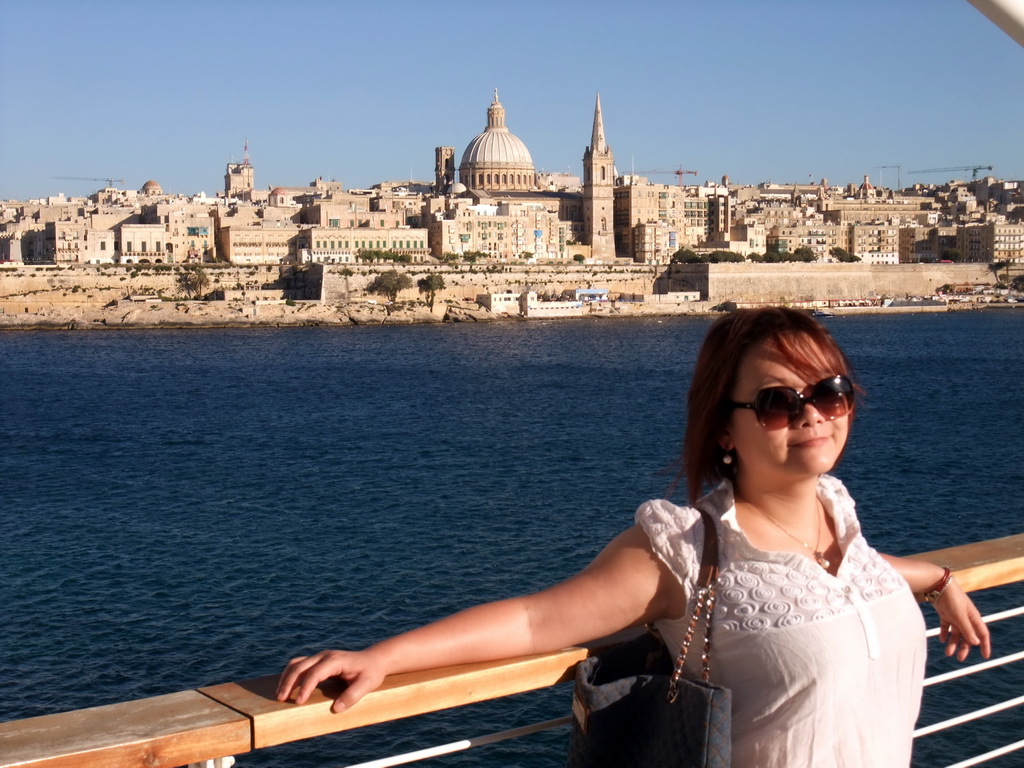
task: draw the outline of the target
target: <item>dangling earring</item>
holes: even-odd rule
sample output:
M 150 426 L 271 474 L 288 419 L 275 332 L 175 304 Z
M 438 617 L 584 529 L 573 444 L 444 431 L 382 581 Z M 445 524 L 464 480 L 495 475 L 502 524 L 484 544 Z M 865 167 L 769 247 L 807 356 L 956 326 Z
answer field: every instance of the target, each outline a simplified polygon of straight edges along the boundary
M 729 453 L 725 453 L 722 458 L 722 463 L 726 465 L 731 465 L 733 462 L 733 456 Z

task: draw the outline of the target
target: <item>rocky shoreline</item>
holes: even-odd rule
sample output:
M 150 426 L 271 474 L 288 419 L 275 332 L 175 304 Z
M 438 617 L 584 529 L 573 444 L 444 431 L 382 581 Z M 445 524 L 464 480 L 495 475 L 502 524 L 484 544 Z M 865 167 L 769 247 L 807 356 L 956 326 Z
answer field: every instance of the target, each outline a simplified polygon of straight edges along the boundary
M 304 301 L 258 304 L 236 301 L 162 301 L 153 303 L 122 302 L 106 307 L 71 306 L 24 313 L 0 313 L 0 330 L 81 330 L 303 327 L 337 327 L 384 324 L 401 325 L 430 323 L 495 322 L 524 322 L 530 319 L 515 315 L 493 312 L 473 302 L 446 302 L 436 304 L 433 310 L 421 302 L 403 302 L 393 306 L 373 303 L 356 303 L 345 305 L 330 305 L 313 301 Z M 859 314 L 902 314 L 926 312 L 945 312 L 954 309 L 1024 309 L 1024 304 L 993 303 L 989 305 L 873 307 L 835 308 L 831 310 L 836 316 Z M 596 312 L 585 317 L 598 318 L 714 315 L 719 313 L 704 304 L 690 309 L 662 307 L 619 307 L 610 312 Z M 544 317 L 539 319 L 572 319 Z
M 122 302 L 106 307 L 69 306 L 24 313 L 0 313 L 0 330 L 75 330 L 220 328 L 334 326 L 455 322 L 482 322 L 512 318 L 502 315 L 495 315 L 478 305 L 465 303 L 437 304 L 433 311 L 423 303 L 408 302 L 390 308 L 380 304 L 363 303 L 341 306 L 332 306 L 316 302 L 303 302 L 255 304 L 247 302 L 201 301 L 162 301 L 149 303 Z

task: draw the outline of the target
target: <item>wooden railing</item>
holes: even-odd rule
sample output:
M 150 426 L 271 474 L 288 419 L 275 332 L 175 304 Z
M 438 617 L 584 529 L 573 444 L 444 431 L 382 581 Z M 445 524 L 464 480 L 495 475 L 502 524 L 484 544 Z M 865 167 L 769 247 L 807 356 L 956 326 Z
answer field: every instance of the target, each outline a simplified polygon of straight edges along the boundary
M 332 682 L 325 683 L 303 706 L 275 701 L 276 675 L 105 706 L 0 723 L 0 768 L 172 768 L 329 733 L 338 732 L 551 686 L 571 679 L 576 664 L 591 653 L 591 645 L 532 656 L 390 676 L 377 691 L 367 694 L 356 707 L 339 715 L 329 711 L 338 690 Z M 1024 580 L 1024 533 L 1019 535 L 920 554 L 913 557 L 950 566 L 966 591 L 979 590 Z

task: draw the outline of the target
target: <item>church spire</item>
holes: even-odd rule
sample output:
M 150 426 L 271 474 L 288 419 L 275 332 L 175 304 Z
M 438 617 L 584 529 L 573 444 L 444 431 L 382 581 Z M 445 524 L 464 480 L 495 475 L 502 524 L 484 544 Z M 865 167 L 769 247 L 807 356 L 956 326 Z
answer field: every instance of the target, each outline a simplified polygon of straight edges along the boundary
M 606 143 L 601 108 L 600 95 L 598 92 L 596 102 L 592 134 L 591 149 L 594 152 L 604 151 L 606 148 Z

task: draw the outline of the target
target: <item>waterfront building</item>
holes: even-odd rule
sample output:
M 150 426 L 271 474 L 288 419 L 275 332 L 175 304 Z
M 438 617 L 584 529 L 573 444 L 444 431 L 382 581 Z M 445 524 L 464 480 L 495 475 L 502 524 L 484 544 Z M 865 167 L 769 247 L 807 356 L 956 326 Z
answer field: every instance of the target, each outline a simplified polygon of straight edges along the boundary
M 626 252 L 634 262 L 649 264 L 664 264 L 669 262 L 673 254 L 686 244 L 685 239 L 680 237 L 680 228 L 665 221 L 638 222 L 629 228 L 616 229 L 616 234 L 628 235 L 628 237 L 616 239 L 617 246 Z
M 581 317 L 588 313 L 588 308 L 581 299 L 555 300 L 541 301 L 535 291 L 526 291 L 521 294 L 519 300 L 519 312 L 523 317 L 534 318 L 550 318 Z
M 406 225 L 414 227 L 420 227 L 423 205 L 429 192 L 420 191 L 421 185 L 415 182 L 400 185 L 384 184 L 377 188 L 371 200 L 371 209 L 379 222 L 381 214 L 386 214 L 394 219 L 400 225 Z
M 212 211 L 215 206 L 214 201 L 204 198 L 202 202 L 190 202 L 186 200 L 169 200 L 142 207 L 141 216 L 142 223 L 152 223 L 161 224 L 165 227 L 166 261 L 172 263 L 197 263 L 217 261 L 218 256 L 215 237 L 216 221 Z
M 767 247 L 767 233 L 763 224 L 752 220 L 742 219 L 731 225 L 727 238 L 717 236 L 705 240 L 702 244 L 702 251 L 709 252 L 720 250 L 745 255 L 766 253 Z
M 24 263 L 22 239 L 22 232 L 5 232 L 0 235 L 0 263 L 16 264 L 20 264 Z
M 784 226 L 774 226 L 766 236 L 765 250 L 780 253 L 793 253 L 801 248 L 810 248 L 818 262 L 832 262 L 836 260 L 831 254 L 832 249 L 839 247 L 849 251 L 850 227 L 824 223 L 820 221 L 810 221 Z
M 480 254 L 497 261 L 544 261 L 572 258 L 570 243 L 574 236 L 573 226 L 541 203 L 532 201 L 502 200 L 487 204 L 476 204 L 470 199 L 446 198 L 444 208 L 434 208 L 428 226 L 431 251 L 436 258 L 442 258 L 446 254 Z
M 388 251 L 408 256 L 415 262 L 423 262 L 429 257 L 428 233 L 426 229 L 402 226 L 386 227 L 328 227 L 314 226 L 303 230 L 305 239 L 310 245 L 299 253 L 299 262 L 334 263 L 355 263 L 362 251 Z
M 286 220 L 265 221 L 255 226 L 237 225 L 233 224 L 220 227 L 217 235 L 219 249 L 224 258 L 233 264 L 244 265 L 275 265 L 297 263 L 299 250 L 309 247 L 308 238 L 303 235 L 303 229 L 296 224 Z
M 170 260 L 167 255 L 167 231 L 164 224 L 149 224 L 135 223 L 122 225 L 119 229 L 120 255 L 119 261 L 126 264 L 139 263 L 150 263 L 161 264 Z
M 958 229 L 957 236 L 957 247 L 965 261 L 978 262 L 1024 262 L 1024 224 L 1011 224 L 1004 221 L 990 221 L 985 223 L 969 224 Z
M 650 183 L 645 177 L 629 176 L 623 178 L 624 183 L 613 188 L 613 216 L 615 251 L 639 263 L 667 263 L 672 254 L 681 247 L 696 245 L 698 239 L 696 230 L 687 227 L 688 221 L 684 215 L 684 207 L 688 201 L 684 187 Z M 706 227 L 701 227 L 701 234 L 705 234 Z
M 934 199 L 923 197 L 893 197 L 884 199 L 841 199 L 831 198 L 821 201 L 819 208 L 826 222 L 832 224 L 858 224 L 883 220 L 903 223 L 924 225 L 937 223 L 938 213 Z
M 878 223 L 862 224 L 849 224 L 848 244 L 847 249 L 851 255 L 858 257 L 864 264 L 899 264 L 899 229 L 896 223 Z
M 93 228 L 85 217 L 76 217 L 71 220 L 51 221 L 46 223 L 42 231 L 33 233 L 34 237 L 30 236 L 32 253 L 28 263 L 54 263 L 58 264 L 81 263 L 113 263 L 115 259 L 116 240 L 114 231 Z
M 496 314 L 518 315 L 520 311 L 520 291 L 505 291 L 501 292 L 495 292 L 478 294 L 476 298 L 477 303 L 483 307 Z
M 957 226 L 901 226 L 899 230 L 899 257 L 900 263 L 934 263 L 943 259 L 943 254 L 952 249 L 957 248 Z
M 714 184 L 683 186 L 651 183 L 643 176 L 630 175 L 621 177 L 614 191 L 614 217 L 616 252 L 638 263 L 666 263 L 679 248 L 706 248 L 708 242 L 727 243 L 731 238 L 733 203 L 728 187 Z

